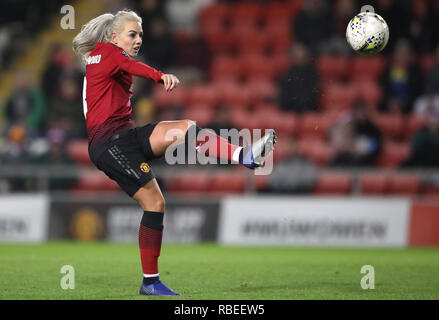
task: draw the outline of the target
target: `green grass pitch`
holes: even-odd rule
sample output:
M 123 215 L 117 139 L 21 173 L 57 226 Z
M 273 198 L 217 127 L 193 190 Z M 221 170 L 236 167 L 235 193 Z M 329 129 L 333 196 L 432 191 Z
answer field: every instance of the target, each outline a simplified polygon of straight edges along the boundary
M 222 300 L 247 299 L 275 300 L 316 299 L 439 299 L 439 248 L 381 249 L 302 248 L 280 247 L 226 247 L 213 244 L 191 245 L 163 245 L 159 266 L 161 278 L 166 285 L 181 293 L 181 297 L 148 297 L 137 295 L 142 277 L 138 247 L 134 244 L 114 244 L 102 242 L 90 243 L 66 242 L 50 242 L 45 244 L 0 244 L 0 299 L 196 299 L 203 300 L 218 299 Z M 360 272 L 362 265 L 373 265 L 375 272 L 375 290 L 363 290 L 360 285 L 361 279 L 365 275 Z M 60 287 L 61 278 L 65 275 L 60 272 L 62 265 L 72 265 L 75 271 L 75 289 L 65 290 Z

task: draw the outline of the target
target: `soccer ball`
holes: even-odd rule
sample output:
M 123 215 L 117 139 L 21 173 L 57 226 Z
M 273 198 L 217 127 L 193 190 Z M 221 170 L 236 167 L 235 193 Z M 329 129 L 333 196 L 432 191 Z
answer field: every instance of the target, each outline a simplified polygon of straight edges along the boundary
M 384 49 L 388 42 L 389 38 L 389 29 L 387 24 L 381 16 L 375 13 L 369 12 L 362 12 L 353 17 L 348 24 L 346 31 L 346 35 L 347 41 L 354 51 L 361 55 L 372 55 L 378 53 Z

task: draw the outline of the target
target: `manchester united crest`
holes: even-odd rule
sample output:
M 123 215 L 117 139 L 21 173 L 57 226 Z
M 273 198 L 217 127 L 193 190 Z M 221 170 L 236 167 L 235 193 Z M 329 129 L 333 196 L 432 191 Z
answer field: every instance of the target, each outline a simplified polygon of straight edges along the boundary
M 150 171 L 150 167 L 149 166 L 146 162 L 142 162 L 140 166 L 140 168 L 143 172 L 148 173 Z

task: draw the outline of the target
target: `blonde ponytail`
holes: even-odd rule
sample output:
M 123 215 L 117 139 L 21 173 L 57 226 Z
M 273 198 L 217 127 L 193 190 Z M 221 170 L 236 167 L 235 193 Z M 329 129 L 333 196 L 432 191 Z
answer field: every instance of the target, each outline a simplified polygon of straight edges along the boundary
M 142 22 L 142 20 L 135 12 L 128 9 L 125 9 L 118 12 L 114 15 L 109 13 L 103 14 L 93 19 L 83 26 L 79 34 L 77 34 L 73 40 L 73 51 L 84 60 L 86 59 L 94 48 L 97 42 L 102 42 L 106 43 L 111 42 L 111 34 L 114 32 L 121 32 L 122 27 L 124 22 L 128 20 Z

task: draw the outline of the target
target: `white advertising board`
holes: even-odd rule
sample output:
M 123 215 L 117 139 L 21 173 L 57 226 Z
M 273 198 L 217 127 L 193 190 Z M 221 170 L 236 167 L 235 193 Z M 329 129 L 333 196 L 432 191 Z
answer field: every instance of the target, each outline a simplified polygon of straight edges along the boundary
M 48 216 L 49 204 L 49 197 L 44 194 L 13 194 L 9 195 L 0 195 L 0 242 L 41 242 L 47 239 Z
M 403 198 L 326 198 L 304 197 L 230 197 L 224 199 L 220 210 L 219 233 L 219 243 L 239 245 L 276 245 L 299 246 L 382 247 L 403 247 L 407 245 L 408 239 L 410 200 Z

